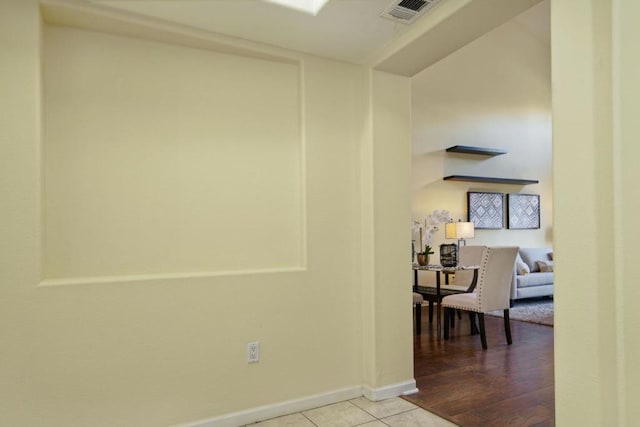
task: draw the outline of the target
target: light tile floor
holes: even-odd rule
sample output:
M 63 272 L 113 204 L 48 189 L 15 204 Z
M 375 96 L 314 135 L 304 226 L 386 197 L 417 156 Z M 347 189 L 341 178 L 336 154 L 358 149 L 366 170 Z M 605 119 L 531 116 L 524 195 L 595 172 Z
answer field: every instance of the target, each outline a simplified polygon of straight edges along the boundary
M 383 427 L 387 426 L 396 427 L 456 427 L 454 424 L 411 403 L 400 398 L 394 398 L 376 402 L 362 397 L 321 407 L 248 425 L 250 427 L 351 427 L 355 426 L 372 427 Z

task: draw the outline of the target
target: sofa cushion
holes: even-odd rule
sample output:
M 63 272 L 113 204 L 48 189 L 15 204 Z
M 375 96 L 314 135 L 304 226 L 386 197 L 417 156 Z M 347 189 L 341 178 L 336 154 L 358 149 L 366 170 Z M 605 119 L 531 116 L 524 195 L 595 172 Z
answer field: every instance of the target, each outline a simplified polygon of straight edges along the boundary
M 529 274 L 530 273 L 530 269 L 528 265 L 523 261 L 519 253 L 518 253 L 515 264 L 517 273 L 519 275 Z
M 517 283 L 517 287 L 520 288 L 536 286 L 547 285 L 552 285 L 554 281 L 554 272 L 538 272 L 520 276 L 520 275 L 516 277 Z
M 523 261 L 529 266 L 531 274 L 532 273 L 541 271 L 538 266 L 537 261 L 549 261 L 550 259 L 549 255 L 553 252 L 552 248 L 546 247 L 541 248 L 520 248 L 519 252 Z
M 539 268 L 541 272 L 553 272 L 554 270 L 554 264 L 553 260 L 547 261 L 538 260 L 537 263 Z

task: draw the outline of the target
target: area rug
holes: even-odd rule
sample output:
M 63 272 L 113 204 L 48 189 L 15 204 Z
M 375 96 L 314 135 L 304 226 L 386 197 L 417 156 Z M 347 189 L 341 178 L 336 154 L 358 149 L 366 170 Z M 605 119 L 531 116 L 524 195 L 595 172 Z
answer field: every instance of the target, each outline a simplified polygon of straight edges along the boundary
M 544 298 L 542 299 L 527 299 L 515 302 L 513 307 L 510 308 L 509 314 L 511 320 L 516 320 L 545 325 L 549 326 L 553 326 L 554 316 L 554 309 L 553 300 L 548 298 Z M 499 317 L 503 316 L 502 310 L 492 312 L 486 314 Z

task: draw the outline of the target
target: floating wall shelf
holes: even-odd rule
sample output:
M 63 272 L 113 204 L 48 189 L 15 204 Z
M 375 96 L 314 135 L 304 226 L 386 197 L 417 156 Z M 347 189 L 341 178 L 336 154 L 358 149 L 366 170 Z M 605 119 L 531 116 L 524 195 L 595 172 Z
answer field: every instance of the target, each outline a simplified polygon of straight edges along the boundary
M 443 178 L 443 180 L 450 181 L 463 181 L 472 182 L 495 183 L 506 184 L 523 185 L 536 184 L 540 182 L 538 180 L 518 179 L 505 178 L 491 177 L 475 176 L 457 175 L 451 175 Z
M 473 146 L 456 145 L 446 149 L 447 152 L 459 153 L 481 155 L 492 156 L 496 156 L 508 153 L 506 150 L 494 148 Z

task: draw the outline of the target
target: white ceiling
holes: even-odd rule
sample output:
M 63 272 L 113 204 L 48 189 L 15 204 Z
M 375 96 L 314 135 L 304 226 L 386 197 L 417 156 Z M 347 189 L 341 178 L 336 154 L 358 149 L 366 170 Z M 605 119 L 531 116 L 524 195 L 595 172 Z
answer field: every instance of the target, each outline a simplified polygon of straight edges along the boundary
M 432 8 L 408 25 L 382 18 L 380 14 L 397 2 L 390 0 L 278 0 L 43 0 L 45 15 L 49 22 L 65 25 L 72 21 L 74 25 L 85 26 L 86 15 L 71 17 L 62 10 L 51 6 L 68 4 L 78 6 L 89 5 L 127 15 L 137 17 L 181 25 L 222 36 L 222 40 L 229 37 L 308 53 L 333 59 L 373 66 L 379 70 L 401 75 L 412 76 L 496 27 L 512 19 L 519 23 L 522 29 L 549 46 L 550 39 L 549 0 L 440 0 Z M 285 7 L 278 3 L 294 4 L 297 8 Z M 136 32 L 129 27 L 123 34 Z M 102 22 L 97 25 L 117 25 Z M 304 7 L 312 10 L 303 11 Z
M 543 2 L 535 6 L 514 18 L 514 21 L 521 26 L 524 30 L 544 44 L 550 46 L 551 39 L 550 18 L 550 0 L 544 0 Z
M 88 0 L 92 3 L 181 24 L 212 32 L 345 61 L 363 64 L 377 51 L 408 30 L 409 26 L 379 17 L 393 0 L 329 0 L 316 15 L 285 7 L 275 3 L 259 0 Z M 437 3 L 425 16 L 437 8 Z

